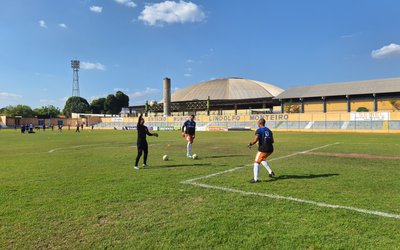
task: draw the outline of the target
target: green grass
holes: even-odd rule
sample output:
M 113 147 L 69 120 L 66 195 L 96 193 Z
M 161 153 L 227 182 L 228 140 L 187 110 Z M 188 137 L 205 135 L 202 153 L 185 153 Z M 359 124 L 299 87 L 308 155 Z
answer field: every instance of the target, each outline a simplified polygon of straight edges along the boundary
M 259 249 L 400 249 L 400 219 L 388 218 L 346 210 L 320 207 L 314 205 L 241 194 L 183 184 L 182 181 L 253 163 L 256 150 L 247 150 L 246 145 L 253 136 L 253 132 L 199 132 L 192 150 L 201 157 L 196 160 L 185 159 L 185 141 L 178 132 L 164 132 L 157 138 L 150 137 L 149 169 L 136 171 L 132 169 L 136 152 L 136 131 L 84 131 L 80 134 L 65 130 L 62 134 L 49 131 L 23 135 L 13 130 L 0 130 L 0 249 L 66 248 L 71 249 L 89 248 L 146 249 L 152 248 Z M 252 176 L 252 167 L 247 167 L 233 172 L 198 181 L 206 184 L 252 192 L 281 195 L 314 201 L 347 206 L 396 214 L 400 214 L 400 160 L 346 158 L 302 154 L 270 162 L 278 177 L 274 179 L 267 178 L 266 170 L 261 168 L 262 183 L 252 184 L 247 182 Z M 400 135 L 389 134 L 283 133 L 276 132 L 275 152 L 270 159 L 336 142 L 340 144 L 316 150 L 320 152 L 351 153 L 392 156 L 400 156 Z M 162 161 L 163 154 L 168 154 L 171 161 Z

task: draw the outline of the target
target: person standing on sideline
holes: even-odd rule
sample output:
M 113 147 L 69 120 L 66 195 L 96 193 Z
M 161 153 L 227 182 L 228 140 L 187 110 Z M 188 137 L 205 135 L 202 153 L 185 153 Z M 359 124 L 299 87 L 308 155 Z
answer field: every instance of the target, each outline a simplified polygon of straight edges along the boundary
M 195 116 L 193 115 L 191 115 L 189 120 L 188 120 L 183 124 L 182 129 L 182 136 L 187 139 L 188 143 L 187 144 L 187 156 L 188 158 L 192 158 L 192 153 L 191 155 L 192 149 L 192 145 L 194 141 L 195 137 L 196 123 L 194 120 Z
M 255 160 L 254 167 L 253 172 L 254 170 L 254 178 L 249 183 L 255 183 L 259 182 L 259 169 L 260 163 L 266 168 L 271 178 L 275 176 L 275 174 L 270 167 L 270 166 L 266 159 L 272 154 L 274 150 L 273 146 L 274 140 L 272 131 L 269 128 L 265 127 L 265 119 L 260 119 L 258 122 L 258 128 L 256 132 L 253 140 L 248 145 L 249 149 L 250 147 L 258 142 L 258 151 Z
M 139 170 L 138 164 L 141 157 L 144 152 L 143 166 L 142 164 L 143 167 L 147 167 L 148 147 L 146 136 L 153 136 L 158 137 L 158 133 L 150 133 L 147 127 L 147 126 L 144 125 L 145 121 L 143 117 L 143 114 L 141 114 L 138 119 L 137 128 L 137 149 L 138 153 L 136 159 L 134 169 Z
M 79 132 L 80 134 L 80 126 L 78 120 L 76 123 L 76 131 L 74 132 Z

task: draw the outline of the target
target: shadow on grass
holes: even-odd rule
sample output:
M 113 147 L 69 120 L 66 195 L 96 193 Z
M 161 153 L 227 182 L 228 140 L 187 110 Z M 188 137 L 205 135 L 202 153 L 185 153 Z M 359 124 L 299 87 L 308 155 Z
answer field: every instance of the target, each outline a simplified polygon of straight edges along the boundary
M 211 156 L 203 157 L 201 158 L 208 159 L 212 159 L 223 158 L 234 157 L 238 157 L 249 156 L 247 155 L 214 155 L 216 156 Z
M 321 178 L 325 178 L 330 177 L 337 176 L 340 174 L 310 174 L 308 175 L 283 175 L 274 177 L 271 179 L 266 181 L 266 182 L 270 182 L 274 181 L 290 179 L 308 179 Z

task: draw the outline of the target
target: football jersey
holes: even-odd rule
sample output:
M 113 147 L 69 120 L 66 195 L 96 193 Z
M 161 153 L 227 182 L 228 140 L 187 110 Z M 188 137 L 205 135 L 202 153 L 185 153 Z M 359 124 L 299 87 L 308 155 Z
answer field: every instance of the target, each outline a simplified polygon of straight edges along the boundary
M 262 128 L 258 128 L 255 134 L 256 135 L 258 136 L 258 151 L 261 152 L 273 152 L 273 134 L 271 130 L 269 128 L 265 127 L 260 127 Z
M 187 120 L 184 124 L 182 128 L 182 132 L 186 132 L 185 133 L 190 135 L 194 135 L 195 133 L 196 122 L 189 120 Z

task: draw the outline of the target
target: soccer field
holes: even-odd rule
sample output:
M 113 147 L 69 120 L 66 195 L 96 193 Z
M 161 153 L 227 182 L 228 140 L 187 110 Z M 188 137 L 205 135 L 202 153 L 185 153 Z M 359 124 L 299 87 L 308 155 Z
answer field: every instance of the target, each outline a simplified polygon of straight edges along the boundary
M 251 151 L 245 146 L 253 138 L 254 132 L 198 132 L 192 151 L 200 156 L 198 160 L 186 159 L 186 143 L 179 132 L 161 132 L 159 138 L 149 137 L 149 165 L 148 169 L 132 170 L 136 153 L 136 131 L 84 131 L 79 134 L 67 130 L 60 134 L 49 130 L 32 134 L 22 134 L 13 130 L 0 130 L 0 249 L 43 248 L 111 248 L 146 249 L 151 248 L 258 249 L 400 249 L 400 134 L 356 134 L 275 132 L 275 152 L 269 158 L 271 166 L 277 176 L 271 179 L 264 168 L 260 167 L 262 183 L 247 183 L 251 179 L 256 146 Z M 161 161 L 164 154 L 169 155 L 170 161 Z

